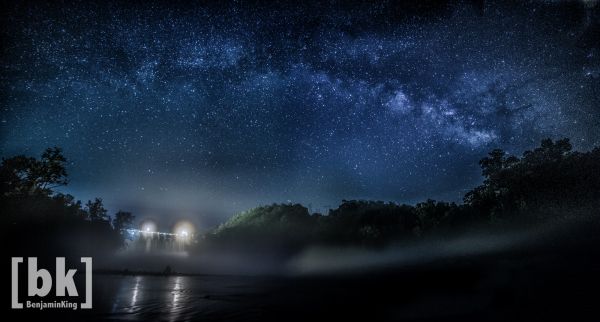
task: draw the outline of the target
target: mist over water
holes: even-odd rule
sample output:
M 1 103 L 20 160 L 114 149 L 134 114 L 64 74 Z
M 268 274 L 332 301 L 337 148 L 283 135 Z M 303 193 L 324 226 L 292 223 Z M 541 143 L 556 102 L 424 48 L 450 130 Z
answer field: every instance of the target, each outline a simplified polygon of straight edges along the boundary
M 134 271 L 161 272 L 169 265 L 175 273 L 194 274 L 239 275 L 270 275 L 293 276 L 341 273 L 360 273 L 371 270 L 417 266 L 455 258 L 466 258 L 515 251 L 540 244 L 569 233 L 573 226 L 583 225 L 569 221 L 555 221 L 545 223 L 526 229 L 521 228 L 505 229 L 483 229 L 460 234 L 432 236 L 390 245 L 380 248 L 364 247 L 312 245 L 294 254 L 281 255 L 268 252 L 253 252 L 232 248 L 224 249 L 200 248 L 192 252 L 186 249 L 177 247 L 171 248 L 158 247 L 152 248 L 139 247 L 140 243 L 145 246 L 149 240 L 133 241 L 127 248 L 118 252 L 105 268 Z
M 342 307 L 335 306 L 336 310 L 352 310 L 353 306 L 369 305 L 375 314 L 391 314 L 395 316 L 453 316 L 457 314 L 470 314 L 498 304 L 498 298 L 502 299 L 508 295 L 526 299 L 532 286 L 547 279 L 549 289 L 534 296 L 544 298 L 556 296 L 553 287 L 568 285 L 581 263 L 577 251 L 592 252 L 585 247 L 598 240 L 590 237 L 596 231 L 598 225 L 589 221 L 557 220 L 525 229 L 512 229 L 481 230 L 450 236 L 427 237 L 417 242 L 400 243 L 379 249 L 370 249 L 358 247 L 330 247 L 314 246 L 284 259 L 277 259 L 267 254 L 254 254 L 238 252 L 208 252 L 193 255 L 174 252 L 136 253 L 121 253 L 115 260 L 114 265 L 138 265 L 148 270 L 159 269 L 167 263 L 179 272 L 207 274 L 154 276 L 146 275 L 97 275 L 108 294 L 99 294 L 101 318 L 114 318 L 184 320 L 192 319 L 207 320 L 225 318 L 229 320 L 262 320 L 266 317 L 276 320 L 279 310 L 299 313 L 299 317 L 289 316 L 293 320 L 298 320 L 304 304 L 317 310 L 329 311 L 337 298 L 344 299 Z M 385 292 L 402 287 L 404 291 L 391 297 Z
M 308 249 L 288 262 L 287 269 L 292 274 L 348 273 L 380 268 L 410 266 L 424 264 L 434 261 L 463 256 L 473 256 L 492 253 L 513 248 L 525 242 L 531 237 L 524 233 L 509 233 L 500 235 L 491 235 L 477 234 L 446 239 L 437 239 L 403 245 L 392 245 L 381 250 L 369 250 L 362 248 L 337 248 L 315 247 Z

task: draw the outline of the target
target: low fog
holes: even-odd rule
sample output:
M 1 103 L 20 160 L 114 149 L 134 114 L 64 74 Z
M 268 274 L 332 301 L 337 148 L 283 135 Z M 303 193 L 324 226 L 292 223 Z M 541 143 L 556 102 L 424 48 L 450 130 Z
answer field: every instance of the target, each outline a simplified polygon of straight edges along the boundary
M 262 252 L 252 252 L 231 248 L 219 250 L 199 247 L 199 251 L 151 251 L 123 249 L 110 259 L 102 262 L 100 269 L 138 272 L 161 273 L 168 265 L 175 273 L 190 274 L 242 275 L 270 275 L 293 276 L 366 273 L 379 270 L 415 267 L 439 262 L 525 252 L 537 252 L 549 250 L 558 251 L 553 245 L 566 245 L 570 240 L 576 243 L 578 239 L 585 239 L 588 233 L 594 229 L 587 221 L 561 219 L 548 222 L 526 229 L 511 228 L 474 230 L 460 234 L 431 236 L 416 240 L 393 244 L 380 248 L 358 247 L 330 247 L 319 245 L 310 246 L 295 254 L 277 254 L 266 251 Z

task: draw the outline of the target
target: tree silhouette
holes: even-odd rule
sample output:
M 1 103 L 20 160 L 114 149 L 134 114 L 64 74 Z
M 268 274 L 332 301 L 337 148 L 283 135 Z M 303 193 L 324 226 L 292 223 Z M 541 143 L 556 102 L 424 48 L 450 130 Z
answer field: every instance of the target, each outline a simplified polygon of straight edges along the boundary
M 27 253 L 42 258 L 51 254 L 59 254 L 67 256 L 75 256 L 99 254 L 108 254 L 123 245 L 123 236 L 109 224 L 107 212 L 99 198 L 88 202 L 84 208 L 79 200 L 70 195 L 54 191 L 55 188 L 67 184 L 66 160 L 60 148 L 55 147 L 46 149 L 39 159 L 22 155 L 2 159 L 0 167 L 0 193 L 1 225 L 8 229 L 4 237 L 12 242 L 11 250 L 18 254 Z M 125 226 L 128 222 L 128 216 L 121 215 L 119 221 Z
M 53 188 L 67 184 L 67 174 L 65 166 L 66 159 L 62 154 L 62 150 L 57 147 L 46 149 L 39 160 L 21 155 L 2 160 L 0 171 L 1 191 L 2 195 L 33 195 L 37 194 L 50 195 Z
M 592 217 L 600 207 L 600 147 L 587 152 L 574 152 L 568 139 L 553 140 L 544 138 L 539 146 L 516 157 L 496 148 L 479 161 L 484 182 L 467 193 L 462 205 L 429 199 L 414 206 L 381 201 L 345 200 L 335 209 L 331 209 L 328 215 L 311 214 L 307 208 L 299 204 L 276 204 L 258 207 L 235 216 L 209 233 L 202 244 L 242 246 L 249 250 L 261 248 L 288 254 L 314 244 L 324 244 L 378 247 L 402 240 L 435 234 L 460 231 L 474 225 L 492 224 L 498 219 L 505 222 L 512 218 L 525 218 L 525 222 L 511 219 L 511 223 L 538 222 L 540 217 L 583 215 Z M 113 250 L 123 245 L 121 230 L 131 227 L 135 217 L 130 212 L 118 211 L 111 222 L 101 198 L 88 201 L 84 208 L 73 196 L 53 192 L 54 187 L 67 184 L 66 161 L 59 148 L 50 148 L 43 153 L 40 159 L 22 156 L 3 159 L 0 168 L 0 208 L 3 212 L 3 225 L 10 228 L 9 235 L 21 245 L 40 251 L 40 244 L 58 248 L 67 246 L 84 253 L 98 250 L 101 242 L 104 251 Z M 25 229 L 32 231 L 38 237 L 35 241 L 24 238 L 18 233 Z M 52 246 L 52 241 L 70 238 L 68 242 Z
M 125 229 L 131 228 L 135 216 L 132 215 L 132 213 L 119 210 L 115 215 L 115 217 L 112 222 L 114 229 L 118 231 Z
M 95 198 L 94 202 L 90 200 L 86 203 L 86 211 L 88 212 L 90 220 L 93 221 L 106 221 L 109 219 L 107 214 L 107 210 L 104 208 L 103 203 L 101 198 Z
M 574 152 L 568 139 L 553 140 L 544 138 L 537 148 L 523 153 L 521 157 L 510 155 L 499 149 L 493 150 L 479 162 L 484 180 L 482 185 L 474 188 L 466 194 L 462 205 L 429 199 L 414 206 L 379 201 L 343 200 L 337 209 L 332 209 L 327 216 L 310 215 L 302 205 L 276 205 L 259 207 L 234 217 L 211 233 L 210 237 L 217 241 L 235 241 L 241 244 L 255 243 L 260 239 L 265 246 L 287 243 L 293 236 L 305 245 L 312 243 L 321 243 L 343 245 L 381 246 L 399 240 L 433 234 L 457 232 L 474 226 L 491 225 L 498 221 L 520 224 L 535 223 L 546 218 L 583 215 L 593 215 L 600 207 L 600 147 L 588 152 Z M 293 213 L 296 219 L 292 225 L 284 225 Z M 297 238 L 299 230 L 303 232 L 302 238 Z
M 600 150 L 597 148 L 589 152 L 573 152 L 571 144 L 567 138 L 554 141 L 547 139 L 542 140 L 540 146 L 530 151 L 525 151 L 520 158 L 508 155 L 500 150 L 494 150 L 485 158 L 480 161 L 484 183 L 466 194 L 464 201 L 484 214 L 491 215 L 523 213 L 538 211 L 543 207 L 552 207 L 556 213 L 560 209 L 570 208 L 571 210 L 588 206 L 600 197 Z

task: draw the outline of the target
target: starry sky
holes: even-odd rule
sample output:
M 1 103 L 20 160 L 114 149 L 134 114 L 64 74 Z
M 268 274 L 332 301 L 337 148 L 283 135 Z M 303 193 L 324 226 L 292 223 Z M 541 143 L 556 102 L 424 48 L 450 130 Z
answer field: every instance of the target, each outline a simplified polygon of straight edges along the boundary
M 130 210 L 139 218 L 155 218 L 160 224 L 187 217 L 203 228 L 215 225 L 238 211 L 271 202 L 299 202 L 321 212 L 345 199 L 372 199 L 412 203 L 428 198 L 460 201 L 465 192 L 482 181 L 477 161 L 494 147 L 518 154 L 537 145 L 540 139 L 568 137 L 580 151 L 600 145 L 600 34 L 598 1 L 419 1 L 417 5 L 385 1 L 375 4 L 330 1 L 325 3 L 240 1 L 187 3 L 178 1 L 132 3 L 115 1 L 89 2 L 3 2 L 1 11 L 0 154 L 5 157 L 17 154 L 39 155 L 46 147 L 61 146 L 69 162 L 70 185 L 62 190 L 84 200 L 100 196 L 110 211 Z

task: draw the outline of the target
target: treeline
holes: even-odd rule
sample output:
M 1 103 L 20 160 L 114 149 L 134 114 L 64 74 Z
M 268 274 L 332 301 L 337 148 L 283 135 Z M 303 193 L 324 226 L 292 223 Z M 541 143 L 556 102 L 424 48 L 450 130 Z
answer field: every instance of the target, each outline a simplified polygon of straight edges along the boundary
M 308 208 L 298 204 L 276 204 L 258 207 L 238 214 L 206 235 L 202 245 L 209 247 L 236 248 L 251 251 L 271 251 L 283 254 L 292 253 L 310 245 L 365 246 L 373 247 L 384 246 L 391 242 L 412 239 L 432 232 L 449 233 L 480 221 L 473 209 L 466 205 L 428 200 L 414 206 L 380 201 L 344 200 L 338 208 L 330 210 L 327 215 L 309 213 Z
M 588 152 L 572 151 L 572 146 L 567 138 L 555 141 L 544 139 L 538 148 L 523 153 L 522 157 L 509 155 L 498 149 L 492 151 L 480 163 L 485 180 L 482 184 L 466 194 L 463 202 L 472 207 L 482 215 L 492 218 L 501 218 L 512 215 L 522 215 L 532 214 L 536 216 L 561 215 L 579 213 L 596 213 L 600 202 L 600 146 Z
M 383 246 L 396 241 L 408 240 L 435 233 L 452 234 L 474 227 L 510 224 L 523 226 L 554 218 L 571 217 L 596 219 L 600 208 L 600 147 L 587 152 L 574 152 L 568 138 L 555 141 L 548 139 L 542 141 L 540 146 L 516 157 L 496 148 L 480 161 L 484 182 L 466 194 L 462 204 L 430 200 L 413 205 L 378 201 L 344 200 L 338 208 L 330 210 L 328 214 L 312 214 L 301 204 L 276 204 L 255 208 L 241 213 L 204 235 L 199 247 L 214 247 L 251 249 L 290 253 L 313 244 Z M 0 207 L 5 240 L 12 241 L 11 251 L 22 254 L 24 250 L 40 254 L 64 251 L 88 255 L 108 253 L 122 247 L 124 240 L 121 230 L 132 225 L 134 218 L 131 213 L 120 211 L 111 218 L 99 198 L 83 204 L 72 196 L 56 192 L 56 188 L 67 184 L 66 160 L 59 148 L 50 148 L 43 153 L 40 159 L 18 156 L 2 160 L 0 167 Z
M 600 147 L 588 152 L 574 152 L 568 138 L 555 141 L 546 138 L 537 149 L 526 152 L 520 157 L 510 155 L 498 149 L 492 151 L 480 161 L 484 183 L 465 194 L 463 204 L 450 203 L 430 200 L 414 205 L 399 204 L 379 201 L 344 200 L 338 208 L 329 211 L 328 215 L 310 214 L 307 208 L 299 204 L 276 204 L 259 207 L 240 213 L 206 235 L 206 244 L 212 247 L 240 247 L 244 249 L 268 250 L 292 252 L 313 244 L 383 246 L 391 242 L 417 238 L 423 235 L 457 233 L 469 228 L 494 225 L 528 225 L 559 217 L 594 218 L 600 208 Z
M 2 226 L 5 231 L 3 237 L 11 244 L 10 251 L 21 257 L 24 253 L 31 255 L 88 255 L 107 254 L 123 246 L 124 240 L 121 230 L 130 226 L 133 222 L 134 216 L 128 212 L 118 211 L 112 219 L 102 203 L 102 199 L 96 198 L 84 204 L 70 195 L 57 192 L 54 189 L 68 184 L 68 177 L 65 165 L 67 161 L 60 148 L 47 148 L 39 159 L 20 155 L 2 160 L 0 167 L 0 203 Z

